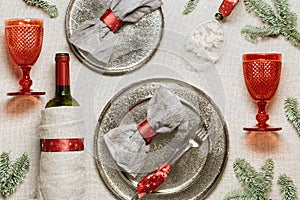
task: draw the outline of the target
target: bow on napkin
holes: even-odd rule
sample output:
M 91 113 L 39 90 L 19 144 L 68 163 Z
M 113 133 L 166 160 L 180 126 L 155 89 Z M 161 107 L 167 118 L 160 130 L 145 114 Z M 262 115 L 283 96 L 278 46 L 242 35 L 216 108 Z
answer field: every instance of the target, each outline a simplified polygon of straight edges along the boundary
M 107 65 L 111 56 L 115 42 L 117 38 L 114 33 L 123 23 L 128 22 L 132 23 L 136 22 L 140 19 L 145 15 L 159 8 L 162 4 L 162 0 L 112 0 L 110 4 L 109 9 L 99 18 L 88 20 L 79 26 L 69 38 L 69 42 L 80 49 L 87 52 L 99 61 L 106 65 Z
M 103 136 L 106 144 L 113 158 L 120 167 L 131 175 L 135 177 L 138 172 L 142 169 L 146 160 L 149 149 L 149 144 L 156 134 L 170 133 L 179 126 L 183 120 L 183 112 L 182 105 L 177 97 L 167 89 L 165 87 L 161 86 L 155 93 L 148 103 L 147 108 L 147 118 L 137 125 L 136 124 L 122 125 L 111 130 Z

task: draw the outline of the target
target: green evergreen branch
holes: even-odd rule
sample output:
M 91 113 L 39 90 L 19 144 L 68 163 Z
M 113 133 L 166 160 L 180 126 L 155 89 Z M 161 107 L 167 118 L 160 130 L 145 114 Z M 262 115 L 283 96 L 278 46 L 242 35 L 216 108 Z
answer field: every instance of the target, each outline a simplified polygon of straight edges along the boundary
M 185 7 L 185 8 L 183 12 L 184 15 L 186 15 L 190 13 L 196 8 L 198 3 L 199 3 L 199 0 L 189 0 Z
M 254 12 L 255 13 L 260 17 L 262 21 L 268 23 L 272 25 L 276 24 L 277 18 L 273 10 L 270 5 L 269 5 L 262 0 L 244 0 L 246 8 L 246 11 L 250 12 Z
M 300 137 L 300 111 L 298 106 L 298 102 L 297 99 L 293 98 L 287 98 L 285 101 L 284 106 L 285 114 L 288 119 L 293 125 L 296 129 Z
M 277 182 L 280 187 L 280 191 L 282 195 L 282 199 L 285 200 L 296 200 L 297 198 L 297 189 L 292 180 L 285 174 L 284 174 L 280 176 Z
M 41 0 L 22 0 L 29 5 L 34 6 L 41 7 L 46 13 L 50 15 L 51 18 L 54 18 L 58 16 L 58 10 L 56 6 L 57 5 L 50 5 L 47 1 Z
M 25 153 L 12 164 L 11 164 L 8 153 L 3 153 L 1 154 L 0 159 L 0 184 L 1 182 L 0 189 L 0 194 L 6 197 L 12 194 L 16 189 L 22 182 L 29 170 L 29 157 L 27 153 Z
M 272 183 L 274 171 L 274 163 L 272 159 L 267 159 L 264 164 L 261 168 L 261 172 L 257 172 L 245 159 L 241 159 L 237 158 L 233 166 L 237 179 L 242 183 L 243 190 L 237 190 L 229 192 L 225 197 L 224 200 L 271 200 L 268 193 L 270 193 L 272 188 Z M 297 189 L 293 182 L 286 174 L 280 176 L 277 182 L 280 187 L 280 191 L 283 197 L 283 200 L 297 200 Z
M 258 27 L 249 25 L 246 25 L 241 31 L 241 32 L 246 38 L 252 42 L 256 42 L 259 37 L 270 37 L 275 36 L 279 34 L 281 30 L 278 26 L 278 28 L 272 27 L 268 25 L 263 25 Z
M 252 42 L 256 42 L 258 38 L 271 37 L 277 36 L 281 34 L 295 46 L 300 48 L 300 33 L 296 31 L 297 17 L 296 13 L 292 12 L 289 7 L 287 0 L 273 0 L 276 10 L 276 14 L 273 10 L 271 6 L 266 3 L 262 0 L 244 0 L 247 12 L 253 12 L 260 18 L 262 22 L 266 24 L 265 26 L 246 26 L 242 28 L 241 32 L 245 37 L 247 39 Z
M 233 191 L 229 193 L 228 193 L 224 199 L 225 200 L 249 200 L 251 197 L 246 194 L 242 191 Z
M 243 189 L 242 191 L 234 191 L 229 193 L 225 198 L 225 200 L 244 199 L 256 199 L 267 200 L 271 199 L 268 194 L 271 190 L 273 175 L 274 164 L 272 160 L 270 159 L 266 160 L 264 164 L 261 169 L 263 171 L 258 173 L 245 159 L 237 159 L 234 164 L 233 167 L 237 178 L 242 185 Z

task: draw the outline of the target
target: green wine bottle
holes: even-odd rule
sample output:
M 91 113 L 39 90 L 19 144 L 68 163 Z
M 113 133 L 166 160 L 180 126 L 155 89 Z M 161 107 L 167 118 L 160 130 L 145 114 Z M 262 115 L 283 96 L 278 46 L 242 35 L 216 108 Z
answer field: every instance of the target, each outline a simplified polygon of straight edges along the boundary
M 69 67 L 69 62 L 70 58 L 68 53 L 57 53 L 55 57 L 56 65 L 56 88 L 55 97 L 49 101 L 46 105 L 46 108 L 52 107 L 63 106 L 79 106 L 78 102 L 71 96 L 70 84 Z

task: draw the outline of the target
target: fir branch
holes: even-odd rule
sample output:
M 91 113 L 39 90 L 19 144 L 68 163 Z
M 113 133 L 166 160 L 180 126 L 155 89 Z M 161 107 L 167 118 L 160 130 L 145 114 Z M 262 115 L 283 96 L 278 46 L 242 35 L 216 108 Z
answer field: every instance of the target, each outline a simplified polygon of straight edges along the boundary
M 237 178 L 242 185 L 244 191 L 234 191 L 229 193 L 225 198 L 225 200 L 244 199 L 251 199 L 270 200 L 269 194 L 268 194 L 271 190 L 273 176 L 274 162 L 270 159 L 266 160 L 262 168 L 262 172 L 258 172 L 244 159 L 237 159 L 234 164 L 233 167 Z
M 266 37 L 270 37 L 275 36 L 279 34 L 281 30 L 281 28 L 277 27 L 277 28 L 269 26 L 270 25 L 265 25 L 257 27 L 256 26 L 246 25 L 241 31 L 241 32 L 246 38 L 252 42 L 256 42 L 258 38 Z
M 282 20 L 282 23 L 288 27 L 288 28 L 292 28 L 296 26 L 297 17 L 295 13 L 290 10 L 289 5 L 287 0 L 273 0 L 274 3 L 276 8 L 277 12 Z
M 296 129 L 300 137 L 300 111 L 298 107 L 298 101 L 294 98 L 290 98 L 290 97 L 286 99 L 284 104 L 284 108 L 286 116 L 288 119 L 293 125 Z
M 297 189 L 292 180 L 285 174 L 281 175 L 280 175 L 278 180 L 277 182 L 280 187 L 280 191 L 282 195 L 282 200 L 296 200 L 297 198 Z
M 274 164 L 273 160 L 269 159 L 267 159 L 261 169 L 262 169 L 263 173 L 262 175 L 262 179 L 265 183 L 265 190 L 266 192 L 270 192 L 271 191 L 272 183 L 274 172 L 273 173 L 274 169 Z
M 233 191 L 229 193 L 229 195 L 228 193 L 224 199 L 225 200 L 248 200 L 252 198 L 250 197 L 245 193 L 243 192 L 245 191 Z
M 247 12 L 253 12 L 260 18 L 263 23 L 268 24 L 265 26 L 247 26 L 242 29 L 241 32 L 248 40 L 252 42 L 256 42 L 259 37 L 263 38 L 264 37 L 270 37 L 277 36 L 281 34 L 295 46 L 300 48 L 300 33 L 296 31 L 297 19 L 296 13 L 292 12 L 289 7 L 288 0 L 273 0 L 276 10 L 276 14 L 273 10 L 270 5 L 269 5 L 262 0 L 244 0 Z
M 8 177 L 9 175 L 9 167 L 11 163 L 9 156 L 10 155 L 6 152 L 3 152 L 0 157 L 0 183 L 2 187 L 2 182 L 3 184 Z
M 286 39 L 292 42 L 294 46 L 299 47 L 300 47 L 300 33 L 295 30 L 291 29 L 292 30 L 288 29 L 285 29 L 282 34 L 286 37 Z
M 189 1 L 185 6 L 185 10 L 184 8 L 183 14 L 186 15 L 190 13 L 196 8 L 198 3 L 199 3 L 199 0 L 189 0 Z
M 22 0 L 29 5 L 34 6 L 41 7 L 46 13 L 50 15 L 51 18 L 54 18 L 58 16 L 58 10 L 56 6 L 57 5 L 50 5 L 47 1 L 41 0 Z
M 27 153 L 25 153 L 12 164 L 10 162 L 7 166 L 7 158 L 8 154 L 6 152 L 5 155 L 6 159 L 1 159 L 0 162 L 1 162 L 1 166 L 6 166 L 7 173 L 5 176 L 1 176 L 1 184 L 0 193 L 4 196 L 6 197 L 12 194 L 16 189 L 22 182 L 29 170 L 29 157 Z
M 273 10 L 270 5 L 269 5 L 262 0 L 244 0 L 246 8 L 246 11 L 255 13 L 260 17 L 262 21 L 270 24 L 271 25 L 275 25 L 278 19 L 277 18 Z

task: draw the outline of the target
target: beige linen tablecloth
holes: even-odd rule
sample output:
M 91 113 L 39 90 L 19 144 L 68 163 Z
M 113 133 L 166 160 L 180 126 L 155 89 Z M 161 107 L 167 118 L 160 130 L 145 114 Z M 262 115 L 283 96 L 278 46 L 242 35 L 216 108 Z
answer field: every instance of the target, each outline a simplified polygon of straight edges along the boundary
M 87 199 L 115 199 L 101 180 L 95 165 L 93 156 L 94 148 L 94 135 L 98 117 L 106 103 L 112 98 L 114 94 L 125 86 L 138 80 L 155 77 L 164 77 L 175 78 L 189 83 L 198 87 L 211 96 L 221 109 L 228 125 L 230 145 L 227 166 L 220 182 L 207 199 L 214 200 L 223 199 L 228 192 L 240 187 L 232 168 L 233 163 L 236 158 L 245 158 L 257 168 L 258 170 L 266 158 L 273 158 L 275 165 L 272 198 L 279 199 L 279 189 L 275 182 L 280 174 L 287 173 L 298 187 L 298 192 L 300 196 L 300 138 L 293 127 L 284 116 L 283 104 L 285 97 L 292 96 L 300 99 L 300 86 L 299 82 L 300 72 L 300 50 L 294 47 L 281 36 L 275 39 L 267 39 L 256 44 L 250 43 L 243 38 L 240 33 L 241 28 L 247 24 L 258 24 L 262 23 L 252 14 L 246 13 L 244 4 L 241 0 L 232 14 L 223 25 L 225 40 L 221 59 L 216 64 L 220 80 L 208 74 L 200 74 L 191 71 L 183 60 L 174 54 L 159 49 L 147 64 L 134 72 L 120 76 L 103 76 L 88 69 L 79 62 L 71 52 L 71 82 L 73 95 L 80 103 L 83 109 L 83 116 L 86 123 L 85 143 L 88 156 L 86 165 L 87 169 Z M 69 1 L 65 0 L 61 1 L 49 0 L 49 2 L 57 4 L 60 13 L 57 18 L 52 19 L 40 9 L 28 6 L 21 0 L 1 1 L 0 10 L 0 58 L 1 62 L 0 85 L 0 152 L 8 151 L 13 159 L 17 158 L 25 151 L 29 153 L 31 161 L 31 169 L 24 182 L 9 199 L 35 199 L 37 192 L 37 180 L 39 161 L 39 134 L 37 128 L 40 122 L 40 111 L 47 101 L 54 96 L 55 86 L 55 68 L 54 57 L 56 52 L 70 52 L 65 33 L 65 14 Z M 242 126 L 253 126 L 256 112 L 256 105 L 250 97 L 244 84 L 242 68 L 242 54 L 251 52 L 279 52 L 283 54 L 283 61 L 281 81 L 276 94 L 268 108 L 271 124 L 283 126 L 283 130 L 276 135 L 267 134 L 262 137 L 247 135 L 242 131 Z M 6 96 L 6 92 L 18 91 L 19 68 L 15 67 L 8 54 L 4 34 L 4 20 L 18 17 L 32 17 L 44 19 L 45 34 L 42 52 L 31 73 L 33 84 L 32 88 L 36 91 L 45 91 L 46 95 L 39 98 L 27 97 L 18 97 L 14 98 Z M 166 29 L 171 30 L 184 36 L 188 34 L 199 24 L 213 18 L 221 2 L 200 0 L 199 4 L 195 11 L 189 15 L 185 16 L 181 14 L 185 4 L 189 0 L 164 0 L 163 10 Z M 300 6 L 300 0 L 290 0 L 291 9 L 299 14 Z M 211 88 L 217 85 L 218 91 Z M 210 80 L 210 85 L 205 80 Z M 300 31 L 300 20 L 298 26 Z

